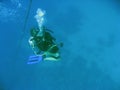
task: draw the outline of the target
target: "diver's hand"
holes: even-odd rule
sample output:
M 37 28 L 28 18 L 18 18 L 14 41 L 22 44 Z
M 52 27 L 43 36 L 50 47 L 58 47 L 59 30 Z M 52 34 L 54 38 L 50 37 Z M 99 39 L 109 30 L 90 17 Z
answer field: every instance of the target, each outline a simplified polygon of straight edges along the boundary
M 62 42 L 58 44 L 60 45 L 58 46 L 63 47 L 63 43 Z
M 33 40 L 33 37 L 30 37 L 29 42 L 29 43 L 32 48 L 36 48 L 35 47 Z

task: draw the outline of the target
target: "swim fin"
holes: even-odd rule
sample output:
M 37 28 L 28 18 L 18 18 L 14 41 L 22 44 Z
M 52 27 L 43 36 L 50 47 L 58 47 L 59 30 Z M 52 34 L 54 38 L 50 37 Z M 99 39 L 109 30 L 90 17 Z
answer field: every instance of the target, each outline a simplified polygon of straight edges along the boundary
M 27 64 L 34 64 L 38 63 L 43 60 L 43 59 L 42 55 L 33 55 L 29 57 Z

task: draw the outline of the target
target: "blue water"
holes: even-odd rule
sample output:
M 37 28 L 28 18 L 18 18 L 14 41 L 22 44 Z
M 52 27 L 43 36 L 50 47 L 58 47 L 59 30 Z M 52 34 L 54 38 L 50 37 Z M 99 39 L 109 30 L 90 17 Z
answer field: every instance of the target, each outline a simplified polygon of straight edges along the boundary
M 23 32 L 23 28 L 25 20 L 27 9 L 28 11 L 29 0 L 0 0 L 0 58 L 1 56 L 0 63 L 0 90 L 120 90 L 120 30 L 120 4 L 119 0 L 33 0 L 25 32 Z M 28 43 L 28 40 L 30 36 L 29 33 L 30 28 L 37 26 L 37 23 L 34 17 L 36 13 L 37 8 L 40 8 L 46 11 L 46 21 L 45 25 L 49 28 L 54 31 L 54 35 L 59 42 L 63 41 L 64 46 L 61 50 L 61 61 L 56 62 L 44 61 L 37 64 L 31 65 L 27 64 L 28 57 L 33 54 L 33 53 Z M 25 33 L 24 37 L 21 36 Z M 21 43 L 21 38 L 23 39 Z

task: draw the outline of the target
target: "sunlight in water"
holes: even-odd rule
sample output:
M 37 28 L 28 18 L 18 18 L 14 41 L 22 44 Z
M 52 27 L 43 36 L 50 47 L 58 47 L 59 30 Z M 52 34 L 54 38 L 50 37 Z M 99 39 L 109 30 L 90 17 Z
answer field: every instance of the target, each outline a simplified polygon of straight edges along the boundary
M 23 6 L 22 5 L 19 0 L 12 0 L 8 1 L 1 1 L 0 4 L 0 20 L 1 22 L 14 21 L 18 15 L 18 13 L 19 9 Z

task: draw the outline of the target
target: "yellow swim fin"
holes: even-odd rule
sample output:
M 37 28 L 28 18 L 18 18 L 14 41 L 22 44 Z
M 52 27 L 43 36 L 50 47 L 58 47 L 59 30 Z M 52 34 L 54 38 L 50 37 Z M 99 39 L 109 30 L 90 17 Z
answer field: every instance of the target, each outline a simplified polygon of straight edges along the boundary
M 53 61 L 58 61 L 60 60 L 53 57 L 47 57 L 45 58 L 44 59 L 44 60 Z

